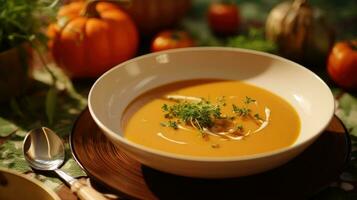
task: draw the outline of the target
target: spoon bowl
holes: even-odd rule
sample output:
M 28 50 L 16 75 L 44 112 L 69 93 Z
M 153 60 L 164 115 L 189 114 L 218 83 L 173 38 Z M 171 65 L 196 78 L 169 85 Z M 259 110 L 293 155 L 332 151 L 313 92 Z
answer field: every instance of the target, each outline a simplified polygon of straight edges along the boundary
M 34 129 L 28 132 L 24 140 L 23 145 L 23 153 L 26 160 L 33 169 L 44 171 L 54 171 L 69 187 L 70 185 L 72 191 L 77 194 L 80 199 L 85 200 L 105 200 L 106 198 L 100 193 L 95 190 L 89 186 L 72 177 L 60 169 L 58 168 L 64 163 L 65 157 L 65 149 L 62 141 L 60 137 L 54 132 L 50 129 L 45 127 Z
M 32 168 L 39 170 L 54 170 L 59 168 L 64 162 L 65 157 L 65 153 L 64 146 L 61 139 L 50 129 L 45 127 L 40 128 L 31 130 L 27 135 L 24 140 L 23 150 L 25 158 Z

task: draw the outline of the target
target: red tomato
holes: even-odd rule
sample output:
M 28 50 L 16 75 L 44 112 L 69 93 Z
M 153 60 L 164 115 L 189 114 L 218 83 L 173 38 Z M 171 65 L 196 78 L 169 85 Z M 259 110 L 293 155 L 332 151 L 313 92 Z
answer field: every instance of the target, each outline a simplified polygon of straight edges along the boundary
M 191 47 L 194 46 L 194 42 L 192 38 L 189 35 L 189 34 L 183 31 L 165 30 L 167 31 L 163 31 L 156 35 L 151 45 L 151 51 L 154 52 L 170 49 L 187 47 Z
M 340 86 L 349 89 L 357 89 L 357 40 L 353 41 L 347 42 L 339 42 L 335 44 L 328 58 L 328 67 L 327 65 L 328 72 L 333 81 Z
M 212 31 L 218 34 L 228 35 L 237 33 L 238 28 L 240 24 L 240 20 L 239 9 L 237 5 L 233 3 L 213 3 L 209 6 L 208 13 L 208 19 L 209 25 Z

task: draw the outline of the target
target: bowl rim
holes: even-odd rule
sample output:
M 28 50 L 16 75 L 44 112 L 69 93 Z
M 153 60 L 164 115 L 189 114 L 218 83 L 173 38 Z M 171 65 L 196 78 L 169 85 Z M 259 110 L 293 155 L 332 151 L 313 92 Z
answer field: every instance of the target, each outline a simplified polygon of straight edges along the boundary
M 327 84 L 317 75 L 309 69 L 295 62 L 277 55 L 255 50 L 246 49 L 231 47 L 218 47 L 190 47 L 166 50 L 147 54 L 136 57 L 119 64 L 107 71 L 98 78 L 92 86 L 88 95 L 88 107 L 91 115 L 96 124 L 101 128 L 105 135 L 111 140 L 115 140 L 142 151 L 159 156 L 171 159 L 182 160 L 197 162 L 233 162 L 251 160 L 261 158 L 265 158 L 278 155 L 291 150 L 296 149 L 306 144 L 311 144 L 314 140 L 320 136 L 323 131 L 327 128 L 334 115 L 335 107 L 335 101 L 331 90 Z M 105 126 L 95 114 L 94 108 L 92 108 L 91 99 L 93 95 L 93 92 L 97 84 L 109 74 L 122 66 L 129 64 L 148 57 L 153 57 L 161 54 L 168 53 L 183 52 L 186 51 L 232 51 L 255 54 L 256 55 L 268 57 L 282 61 L 293 65 L 301 70 L 304 70 L 311 75 L 328 91 L 332 104 L 327 117 L 321 124 L 323 124 L 317 132 L 299 144 L 294 143 L 289 146 L 275 150 L 261 153 L 239 156 L 228 156 L 220 157 L 216 156 L 212 157 L 200 156 L 193 156 L 162 151 L 139 144 L 126 139 Z
M 55 191 L 51 190 L 48 186 L 44 185 L 45 184 L 35 178 L 31 178 L 14 170 L 2 167 L 0 167 L 0 173 L 2 173 L 2 172 L 10 174 L 25 180 L 30 183 L 36 185 L 42 190 L 46 192 L 49 196 L 50 197 L 54 200 L 60 200 L 60 198 Z

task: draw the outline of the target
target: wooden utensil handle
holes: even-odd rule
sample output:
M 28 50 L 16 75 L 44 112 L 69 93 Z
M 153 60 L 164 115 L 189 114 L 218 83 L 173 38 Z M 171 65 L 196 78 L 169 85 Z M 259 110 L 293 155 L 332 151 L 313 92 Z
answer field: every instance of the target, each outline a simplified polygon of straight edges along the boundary
M 71 186 L 71 190 L 82 200 L 109 200 L 106 198 L 100 193 L 91 187 L 87 184 L 80 181 L 80 180 L 76 180 Z

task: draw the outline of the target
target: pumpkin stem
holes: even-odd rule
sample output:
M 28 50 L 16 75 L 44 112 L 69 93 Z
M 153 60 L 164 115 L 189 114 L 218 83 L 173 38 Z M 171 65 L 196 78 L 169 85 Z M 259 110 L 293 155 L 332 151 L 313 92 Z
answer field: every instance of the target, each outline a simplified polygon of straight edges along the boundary
M 296 8 L 305 7 L 303 6 L 308 7 L 309 7 L 308 0 L 294 0 L 292 6 L 292 7 Z
M 349 41 L 348 43 L 352 50 L 357 51 L 357 40 L 351 40 L 353 41 Z
M 82 11 L 81 15 L 89 18 L 99 18 L 100 16 L 100 15 L 96 8 L 97 4 L 98 3 L 103 1 L 97 0 L 90 0 L 88 1 L 87 1 L 86 5 Z
M 133 0 L 88 0 L 85 7 L 82 11 L 81 15 L 90 18 L 99 18 L 100 16 L 100 15 L 96 8 L 97 3 L 102 2 L 108 2 L 116 4 L 121 6 L 128 7 L 131 5 L 132 1 Z

